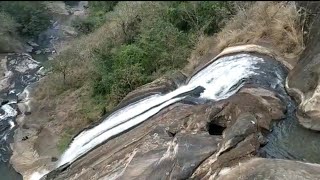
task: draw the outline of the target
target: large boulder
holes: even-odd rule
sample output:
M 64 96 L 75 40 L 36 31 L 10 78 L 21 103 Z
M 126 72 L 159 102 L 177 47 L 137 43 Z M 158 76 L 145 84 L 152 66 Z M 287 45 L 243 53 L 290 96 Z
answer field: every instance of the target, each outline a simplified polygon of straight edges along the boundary
M 268 130 L 270 128 L 272 119 L 273 120 L 281 119 L 284 115 L 285 108 L 282 102 L 277 98 L 275 93 L 262 88 L 244 87 L 236 94 L 225 100 L 226 104 L 221 111 L 212 117 L 210 125 L 215 124 L 219 126 L 223 126 L 227 128 L 223 131 L 222 141 L 219 146 L 218 150 L 204 161 L 202 163 L 196 170 L 191 177 L 195 179 L 209 179 L 216 176 L 216 173 L 220 171 L 221 168 L 233 166 L 244 159 L 249 159 L 254 156 L 258 155 L 258 153 L 260 146 L 265 144 L 265 138 L 262 133 L 262 129 Z
M 300 124 L 307 128 L 315 130 L 320 130 L 320 81 L 319 77 L 320 73 L 320 29 L 319 31 L 320 23 L 320 15 L 317 15 L 311 19 L 312 24 L 309 28 L 310 30 L 309 35 L 305 50 L 302 54 L 300 59 L 298 63 L 290 73 L 288 77 L 286 85 L 289 93 L 294 96 L 296 100 L 299 104 L 297 115 L 299 119 Z M 318 12 L 320 9 L 320 4 L 317 2 L 299 2 L 300 6 L 307 8 L 311 11 L 311 14 Z
M 252 158 L 252 159 L 240 163 L 230 168 L 225 168 L 220 171 L 216 179 L 221 180 L 232 180 L 236 179 L 247 180 L 253 179 L 258 180 L 270 179 L 279 180 L 311 180 L 320 179 L 320 165 L 301 162 L 277 159 Z

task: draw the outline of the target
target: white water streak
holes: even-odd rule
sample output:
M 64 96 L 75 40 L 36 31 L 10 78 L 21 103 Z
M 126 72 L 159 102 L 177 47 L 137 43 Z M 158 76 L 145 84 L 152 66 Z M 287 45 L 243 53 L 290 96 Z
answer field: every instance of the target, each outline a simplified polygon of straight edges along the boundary
M 1 109 L 3 109 L 5 113 L 2 115 L 0 115 L 0 119 L 4 119 L 8 117 L 15 117 L 17 115 L 17 111 L 10 106 L 9 104 L 6 104 L 2 106 Z

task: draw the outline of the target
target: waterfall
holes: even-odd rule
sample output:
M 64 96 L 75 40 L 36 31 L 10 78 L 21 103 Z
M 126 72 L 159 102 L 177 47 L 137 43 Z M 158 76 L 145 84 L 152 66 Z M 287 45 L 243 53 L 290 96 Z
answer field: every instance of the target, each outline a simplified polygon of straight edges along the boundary
M 135 126 L 145 121 L 149 118 L 157 113 L 164 108 L 172 104 L 182 100 L 198 87 L 202 87 L 204 90 L 197 98 L 216 101 L 228 98 L 235 93 L 246 83 L 250 83 L 263 84 L 267 83 L 269 87 L 277 87 L 283 80 L 279 73 L 282 73 L 282 69 L 275 65 L 264 65 L 273 60 L 265 60 L 261 57 L 252 55 L 245 53 L 240 53 L 235 55 L 229 55 L 221 57 L 198 72 L 185 84 L 173 91 L 166 94 L 160 94 L 152 95 L 136 102 L 130 104 L 116 111 L 103 120 L 100 124 L 90 129 L 85 130 L 75 137 L 67 149 L 63 154 L 58 162 L 57 167 L 74 162 L 74 161 L 97 146 L 120 133 L 130 129 Z M 263 83 L 261 79 L 264 79 Z

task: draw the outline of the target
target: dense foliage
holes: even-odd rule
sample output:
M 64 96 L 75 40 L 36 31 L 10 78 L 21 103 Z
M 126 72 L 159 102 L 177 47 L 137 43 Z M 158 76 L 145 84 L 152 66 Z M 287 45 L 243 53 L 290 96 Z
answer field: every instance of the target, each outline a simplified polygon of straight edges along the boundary
M 18 27 L 17 25 L 17 30 L 20 35 L 30 37 L 38 35 L 38 34 L 46 29 L 50 24 L 50 20 L 49 15 L 45 7 L 41 2 L 31 1 L 4 1 L 0 2 L 0 11 L 6 13 L 12 17 L 19 25 Z
M 130 15 L 120 15 L 122 21 L 119 23 L 122 28 L 124 36 L 124 42 L 120 44 L 112 43 L 106 44 L 107 48 L 103 48 L 95 51 L 96 71 L 97 76 L 94 80 L 94 96 L 107 95 L 108 99 L 111 99 L 117 102 L 123 98 L 127 93 L 144 84 L 153 80 L 168 71 L 181 68 L 185 66 L 195 41 L 194 41 L 198 34 L 211 34 L 218 31 L 223 22 L 222 20 L 230 16 L 228 4 L 224 2 L 168 2 L 163 2 L 156 6 L 146 6 L 143 13 L 139 13 Z M 130 19 L 126 18 L 126 16 L 132 17 Z M 129 13 L 130 11 L 129 6 L 127 8 Z M 147 9 L 151 12 L 146 13 Z

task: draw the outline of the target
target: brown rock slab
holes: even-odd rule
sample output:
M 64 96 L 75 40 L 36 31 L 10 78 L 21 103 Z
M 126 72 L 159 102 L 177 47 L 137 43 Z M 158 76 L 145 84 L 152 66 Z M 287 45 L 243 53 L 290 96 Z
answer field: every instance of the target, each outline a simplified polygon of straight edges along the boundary
M 231 168 L 226 168 L 220 171 L 219 175 L 218 180 L 232 180 L 236 179 L 241 180 L 249 180 L 253 179 L 260 180 L 268 179 L 281 180 L 311 180 L 320 179 L 320 165 L 316 164 L 306 163 L 295 161 L 276 159 L 272 159 L 254 158 L 247 161 L 242 162 Z

